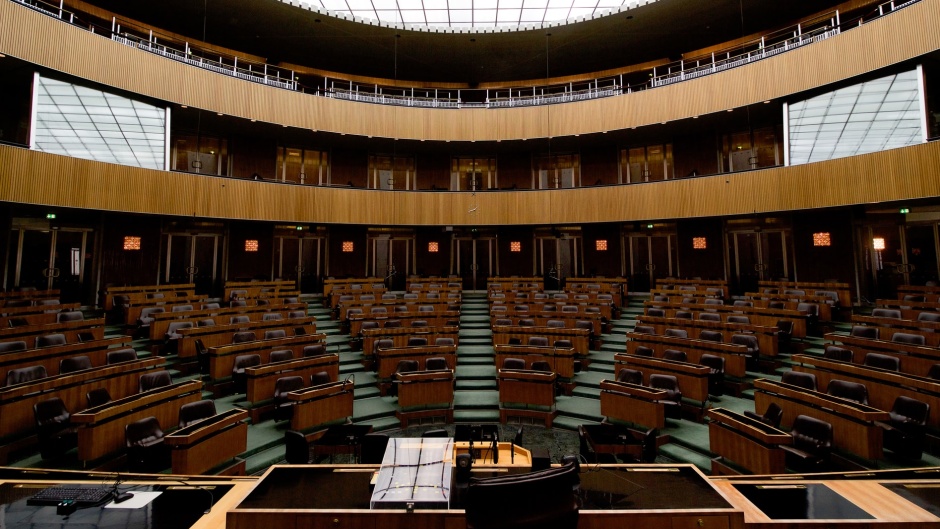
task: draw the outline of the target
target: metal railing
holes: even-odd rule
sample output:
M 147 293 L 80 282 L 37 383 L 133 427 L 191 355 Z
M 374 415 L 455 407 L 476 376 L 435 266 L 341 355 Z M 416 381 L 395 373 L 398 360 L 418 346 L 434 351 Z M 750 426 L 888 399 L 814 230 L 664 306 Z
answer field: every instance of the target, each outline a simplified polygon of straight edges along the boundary
M 439 98 L 437 90 L 358 85 L 351 81 L 322 79 L 322 86 L 306 86 L 300 83 L 295 71 L 266 64 L 258 64 L 236 57 L 227 58 L 192 46 L 187 42 L 166 44 L 171 38 L 161 36 L 148 29 L 123 27 L 115 17 L 110 28 L 83 21 L 81 16 L 63 9 L 62 2 L 57 6 L 41 0 L 10 0 L 36 11 L 107 37 L 118 43 L 219 74 L 287 90 L 302 91 L 311 95 L 367 103 L 428 108 L 503 108 L 557 104 L 611 97 L 642 90 L 661 87 L 733 69 L 839 35 L 841 31 L 857 27 L 920 1 L 884 2 L 868 14 L 846 21 L 840 20 L 839 11 L 810 22 L 778 30 L 763 37 L 699 59 L 683 60 L 631 74 L 638 77 L 647 76 L 640 82 L 630 84 L 620 75 L 582 81 L 577 84 L 503 88 L 492 90 L 463 90 L 482 97 L 462 98 L 460 90 L 440 90 L 446 94 Z M 335 87 L 337 81 L 349 88 Z M 415 95 L 416 91 L 425 95 Z

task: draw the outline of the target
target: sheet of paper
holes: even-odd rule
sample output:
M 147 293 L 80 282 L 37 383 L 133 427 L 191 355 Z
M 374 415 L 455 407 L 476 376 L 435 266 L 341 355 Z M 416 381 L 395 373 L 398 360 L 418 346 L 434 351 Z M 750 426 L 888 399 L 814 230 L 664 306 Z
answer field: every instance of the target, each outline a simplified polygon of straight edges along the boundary
M 151 502 L 163 492 L 159 491 L 155 492 L 143 491 L 131 491 L 130 493 L 133 497 L 121 503 L 114 503 L 113 501 L 104 507 L 108 509 L 135 509 L 147 506 Z

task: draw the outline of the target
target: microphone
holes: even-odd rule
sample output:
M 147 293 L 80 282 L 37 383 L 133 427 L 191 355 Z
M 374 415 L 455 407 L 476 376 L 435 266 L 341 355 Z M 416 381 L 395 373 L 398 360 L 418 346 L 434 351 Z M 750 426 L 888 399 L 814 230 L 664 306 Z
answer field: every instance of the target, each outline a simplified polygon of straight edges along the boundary
M 492 443 L 493 455 L 493 463 L 498 464 L 499 459 L 498 440 L 498 436 L 494 434 Z
M 473 462 L 474 457 L 473 452 L 473 439 L 472 435 L 471 435 L 469 443 L 469 453 L 471 458 L 471 462 Z
M 515 446 L 514 443 L 514 438 L 511 442 L 511 449 L 510 454 L 511 460 L 511 464 L 514 464 L 514 450 Z

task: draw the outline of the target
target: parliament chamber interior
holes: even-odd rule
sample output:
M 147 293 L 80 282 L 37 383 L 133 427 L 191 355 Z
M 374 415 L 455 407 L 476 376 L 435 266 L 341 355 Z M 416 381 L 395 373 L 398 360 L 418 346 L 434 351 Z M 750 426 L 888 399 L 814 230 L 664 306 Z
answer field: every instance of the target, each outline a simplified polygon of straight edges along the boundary
M 940 527 L 940 31 L 940 0 L 717 0 L 237 0 L 138 2 L 106 0 L 0 0 L 0 246 L 5 250 L 0 298 L 0 527 L 248 528 L 257 526 L 450 529 L 625 528 Z

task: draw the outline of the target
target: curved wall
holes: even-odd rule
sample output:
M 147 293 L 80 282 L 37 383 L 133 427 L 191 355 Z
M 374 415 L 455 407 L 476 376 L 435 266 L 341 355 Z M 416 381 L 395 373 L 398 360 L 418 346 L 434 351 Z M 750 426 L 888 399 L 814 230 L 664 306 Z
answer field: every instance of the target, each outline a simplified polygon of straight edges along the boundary
M 223 76 L 126 47 L 13 3 L 0 0 L 0 52 L 71 75 L 162 100 L 239 117 L 301 128 L 364 136 L 449 141 L 486 141 L 562 136 L 603 132 L 683 119 L 778 98 L 859 75 L 940 49 L 940 2 L 923 1 L 839 36 L 737 69 L 665 87 L 593 101 L 513 109 L 424 109 L 350 102 L 300 94 Z
M 37 152 L 0 145 L 0 201 L 56 206 L 167 215 L 306 223 L 334 223 L 382 226 L 425 225 L 485 226 L 492 225 L 537 225 L 637 221 L 767 213 L 851 205 L 940 196 L 940 141 L 916 146 L 811 164 L 656 183 L 546 191 L 440 192 L 387 191 L 301 186 L 140 169 Z

